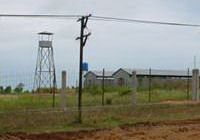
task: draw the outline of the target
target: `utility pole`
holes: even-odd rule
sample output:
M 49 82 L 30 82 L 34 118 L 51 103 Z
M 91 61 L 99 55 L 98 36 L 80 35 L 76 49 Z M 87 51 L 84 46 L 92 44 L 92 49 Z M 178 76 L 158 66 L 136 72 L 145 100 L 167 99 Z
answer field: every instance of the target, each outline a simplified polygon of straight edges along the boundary
M 82 123 L 82 80 L 83 68 L 82 64 L 83 66 L 83 50 L 89 35 L 90 37 L 91 33 L 84 34 L 84 32 L 87 27 L 88 18 L 92 15 L 87 15 L 89 16 L 83 16 L 77 20 L 77 22 L 81 22 L 81 26 L 80 37 L 77 37 L 76 40 L 80 40 L 80 56 L 79 71 L 79 87 L 78 102 L 78 122 L 81 123 Z

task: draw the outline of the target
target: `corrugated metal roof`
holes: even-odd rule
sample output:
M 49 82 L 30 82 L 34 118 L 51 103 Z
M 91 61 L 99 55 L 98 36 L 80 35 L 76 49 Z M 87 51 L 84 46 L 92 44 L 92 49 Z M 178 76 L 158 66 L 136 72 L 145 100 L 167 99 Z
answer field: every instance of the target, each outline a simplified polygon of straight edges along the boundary
M 155 69 L 151 69 L 151 75 L 154 76 L 169 76 L 174 77 L 172 76 L 177 77 L 184 77 L 188 76 L 188 71 L 186 70 L 163 70 Z M 136 74 L 141 76 L 145 75 L 149 75 L 149 69 L 133 69 L 125 68 L 122 68 L 118 69 L 118 70 L 114 72 L 115 71 L 105 71 L 105 77 L 112 77 L 113 75 L 114 74 L 120 70 L 123 70 L 129 74 L 132 75 L 132 72 L 135 71 L 136 71 Z M 94 74 L 98 77 L 102 77 L 103 73 L 102 71 L 90 71 L 86 73 L 85 76 L 89 73 L 90 73 L 90 72 Z M 189 71 L 189 76 L 192 76 L 192 71 Z
M 86 73 L 86 74 L 90 72 L 95 74 L 97 76 L 103 76 L 103 71 L 90 71 Z M 107 77 L 112 77 L 112 76 L 114 72 L 115 71 L 105 71 L 104 75 Z
M 151 69 L 151 75 L 164 76 L 188 76 L 188 71 L 186 70 L 165 70 Z M 149 75 L 149 69 L 131 69 L 123 68 L 121 69 L 127 72 L 127 73 L 132 74 L 133 71 L 136 71 L 136 74 L 139 75 Z M 193 75 L 192 74 L 191 70 L 189 73 L 189 76 Z

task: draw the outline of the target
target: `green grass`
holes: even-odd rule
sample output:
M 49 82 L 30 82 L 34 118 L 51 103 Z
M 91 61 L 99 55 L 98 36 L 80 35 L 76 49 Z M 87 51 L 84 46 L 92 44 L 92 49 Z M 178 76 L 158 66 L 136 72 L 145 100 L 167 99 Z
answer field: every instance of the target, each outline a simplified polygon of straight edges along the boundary
M 179 101 L 183 100 L 187 100 L 187 95 L 186 91 L 182 90 L 161 90 L 155 89 L 151 91 L 151 102 L 160 102 L 170 100 L 175 100 Z M 143 91 L 139 92 L 138 98 L 139 102 L 144 103 L 144 102 L 148 102 L 149 100 L 149 92 L 147 91 Z M 189 95 L 189 99 L 191 99 L 191 95 Z
M 51 108 L 52 106 L 52 95 L 48 94 L 39 95 L 27 94 L 22 94 L 20 95 L 0 95 L 0 112 L 3 111 L 21 110 L 32 109 L 38 109 Z M 151 102 L 154 103 L 170 100 L 185 100 L 187 99 L 187 95 L 184 91 L 178 90 L 152 90 L 151 93 Z M 117 92 L 112 92 L 108 93 L 105 93 L 105 104 L 107 99 L 111 100 L 113 106 L 114 105 L 126 105 L 131 104 L 132 97 L 131 93 L 122 94 Z M 100 106 L 102 103 L 102 96 L 101 94 L 97 94 L 83 93 L 82 100 L 83 107 L 84 106 Z M 76 93 L 75 92 L 71 92 L 67 94 L 66 99 L 67 107 L 73 107 L 77 106 L 77 101 L 78 97 Z M 149 92 L 147 91 L 138 91 L 137 95 L 138 103 L 148 103 L 149 101 Z M 56 106 L 59 107 L 60 105 L 60 98 L 61 98 L 59 94 L 57 94 L 56 97 Z
M 56 96 L 56 109 L 52 109 L 52 95 L 34 95 L 30 94 L 12 95 L 0 95 L 0 133 L 9 132 L 38 132 L 67 131 L 100 128 L 110 128 L 125 124 L 134 124 L 138 122 L 153 122 L 167 120 L 176 120 L 189 119 L 200 118 L 200 105 L 169 105 L 165 104 L 147 105 L 139 105 L 135 108 L 130 107 L 132 97 L 131 93 L 125 94 L 120 94 L 116 92 L 105 93 L 105 99 L 112 99 L 112 105 L 125 105 L 125 106 L 114 108 L 107 105 L 103 108 L 83 111 L 83 123 L 79 124 L 75 123 L 77 116 L 77 111 L 73 111 L 72 108 L 77 106 L 77 94 L 74 92 L 68 92 L 66 99 L 67 105 L 67 111 L 65 112 L 59 109 L 60 100 L 60 96 L 58 93 Z M 185 91 L 177 90 L 158 90 L 154 89 L 152 92 L 152 103 L 157 103 L 162 102 L 168 100 L 187 100 L 187 95 Z M 101 94 L 97 94 L 83 93 L 83 106 L 101 106 L 101 100 L 102 102 Z M 148 103 L 148 91 L 141 90 L 137 94 L 138 102 L 139 104 Z
M 55 112 L 51 111 L 46 112 L 44 111 L 36 112 L 14 113 L 8 113 L 0 114 L 0 133 L 11 132 L 25 132 L 34 133 L 47 132 L 64 131 L 83 130 L 103 128 L 111 128 L 122 125 L 127 124 L 133 124 L 141 122 L 154 122 L 163 121 L 191 119 L 195 119 L 200 118 L 200 105 L 165 105 L 167 104 L 161 105 L 140 105 L 133 109 L 131 106 L 112 108 L 106 108 L 95 110 L 89 110 L 83 112 L 83 123 L 79 124 L 75 123 L 75 119 L 78 112 L 69 110 L 66 112 L 59 111 Z

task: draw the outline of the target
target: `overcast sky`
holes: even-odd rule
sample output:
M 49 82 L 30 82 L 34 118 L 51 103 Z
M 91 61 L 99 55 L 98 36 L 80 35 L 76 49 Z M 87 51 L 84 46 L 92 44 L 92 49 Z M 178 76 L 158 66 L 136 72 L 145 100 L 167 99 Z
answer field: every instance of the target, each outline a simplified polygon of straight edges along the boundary
M 197 56 L 198 68 L 200 65 L 200 28 L 185 27 L 154 25 L 98 21 L 89 21 L 88 27 L 92 33 L 84 50 L 84 61 L 88 61 L 90 69 L 102 69 L 103 67 L 108 70 L 115 70 L 120 67 L 131 68 L 148 68 L 150 67 L 160 69 L 185 69 L 188 67 L 193 67 L 193 56 Z M 172 22 L 179 22 L 200 24 L 200 1 L 194 0 L 39 0 L 0 0 L 0 14 L 74 14 L 88 14 L 90 13 L 94 15 L 119 17 L 146 20 L 150 20 Z M 42 19 L 4 18 L 0 17 L 0 67 L 1 71 L 14 71 L 33 72 L 35 68 L 37 54 L 38 42 L 37 33 L 41 31 L 49 31 L 55 33 L 53 44 L 54 46 L 56 67 L 58 71 L 65 69 L 69 71 L 78 71 L 79 55 L 79 42 L 75 40 L 79 33 L 80 25 L 75 20 L 51 19 Z

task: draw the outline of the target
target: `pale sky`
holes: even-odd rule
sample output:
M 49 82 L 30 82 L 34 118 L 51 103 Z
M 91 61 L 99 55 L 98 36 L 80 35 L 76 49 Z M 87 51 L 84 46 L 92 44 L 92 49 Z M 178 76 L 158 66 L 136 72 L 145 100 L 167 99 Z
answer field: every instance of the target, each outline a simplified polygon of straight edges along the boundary
M 130 68 L 142 68 L 171 69 L 185 69 L 188 67 L 193 67 L 193 56 L 197 55 L 197 66 L 200 67 L 200 28 L 170 26 L 143 24 L 114 22 L 96 21 L 89 20 L 88 27 L 92 33 L 84 49 L 84 61 L 89 62 L 89 68 L 97 70 L 104 68 L 108 70 L 115 70 L 121 67 Z M 39 0 L 0 0 L 0 14 L 66 14 L 73 15 L 80 14 L 82 15 L 90 13 L 95 16 L 107 16 L 147 20 L 151 20 L 167 22 L 180 22 L 196 24 L 200 24 L 200 1 L 194 0 Z M 0 20 L 0 71 L 11 71 L 34 72 L 35 68 L 37 54 L 38 42 L 37 33 L 41 31 L 49 31 L 55 33 L 53 44 L 55 55 L 55 60 L 57 71 L 65 70 L 74 72 L 78 71 L 79 59 L 79 42 L 74 39 L 79 35 L 80 25 L 75 20 L 53 19 L 9 18 L 1 17 Z

